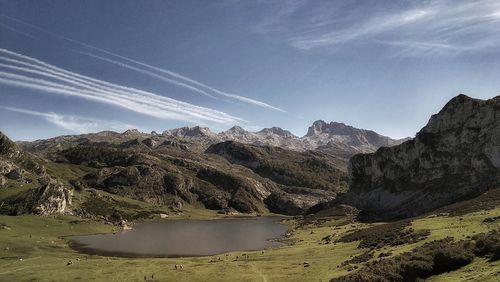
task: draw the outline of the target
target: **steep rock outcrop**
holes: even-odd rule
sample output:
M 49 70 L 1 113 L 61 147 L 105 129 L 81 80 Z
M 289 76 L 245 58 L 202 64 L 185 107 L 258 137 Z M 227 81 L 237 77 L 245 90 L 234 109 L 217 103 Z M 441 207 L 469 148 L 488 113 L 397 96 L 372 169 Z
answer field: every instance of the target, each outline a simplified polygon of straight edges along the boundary
M 62 213 L 66 213 L 70 211 L 72 190 L 64 184 L 48 175 L 45 169 L 40 163 L 41 162 L 37 157 L 23 151 L 13 142 L 7 137 L 0 132 L 0 188 L 9 189 L 8 180 L 21 186 L 26 185 L 33 185 L 35 188 L 28 190 L 26 193 L 19 197 L 8 198 L 4 204 L 10 205 L 10 209 L 7 209 L 10 214 L 27 213 L 33 213 L 43 215 Z
M 19 147 L 17 145 L 1 132 L 0 133 L 0 156 L 2 156 L 2 158 L 15 158 L 20 156 L 21 155 L 21 151 Z
M 349 192 L 342 196 L 341 201 L 363 210 L 374 217 L 402 217 L 413 216 L 454 202 L 458 200 L 476 196 L 485 191 L 500 185 L 500 96 L 486 101 L 459 95 L 448 102 L 438 114 L 432 116 L 427 125 L 417 134 L 416 138 L 394 147 L 382 148 L 374 153 L 357 155 L 350 159 L 349 170 L 351 180 Z
M 33 206 L 31 207 L 30 212 L 41 215 L 46 215 L 66 213 L 70 212 L 71 203 L 73 191 L 65 185 L 59 181 L 51 179 L 48 183 L 32 191 L 31 192 L 26 201 L 27 203 L 33 202 Z
M 330 148 L 344 151 L 348 153 L 353 153 L 372 152 L 381 147 L 393 146 L 399 144 L 400 142 L 370 130 L 360 129 L 342 123 L 334 122 L 327 123 L 321 119 L 312 124 L 304 138 L 308 140 L 312 144 L 326 152 Z

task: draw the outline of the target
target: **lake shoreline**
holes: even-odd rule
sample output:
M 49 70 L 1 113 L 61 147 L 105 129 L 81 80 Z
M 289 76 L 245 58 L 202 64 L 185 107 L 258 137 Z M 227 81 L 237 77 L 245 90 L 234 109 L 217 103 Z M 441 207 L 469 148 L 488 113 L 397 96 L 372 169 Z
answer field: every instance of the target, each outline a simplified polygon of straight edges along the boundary
M 104 257 L 139 258 L 177 258 L 214 256 L 232 252 L 251 252 L 286 246 L 285 237 L 290 227 L 285 221 L 288 217 L 271 215 L 273 216 L 234 216 L 215 219 L 178 219 L 174 220 L 170 219 L 151 220 L 140 222 L 135 222 L 133 229 L 128 229 L 110 233 L 91 234 L 66 236 L 65 239 L 70 248 L 80 253 L 90 255 L 96 255 Z M 254 240 L 258 246 L 254 247 L 248 246 L 250 241 L 243 233 L 244 242 L 241 248 L 231 246 L 224 250 L 216 250 L 210 251 L 203 249 L 214 244 L 213 242 L 199 243 L 204 242 L 204 238 L 200 237 L 187 246 L 192 248 L 192 244 L 206 244 L 199 254 L 193 253 L 193 250 L 183 253 L 184 250 L 176 252 L 162 254 L 157 252 L 158 248 L 151 252 L 133 251 L 110 249 L 106 244 L 102 247 L 97 247 L 91 243 L 82 242 L 83 238 L 89 240 L 110 239 L 113 235 L 116 239 L 109 244 L 115 245 L 126 236 L 131 236 L 132 232 L 139 233 L 146 227 L 154 227 L 169 226 L 170 229 L 165 229 L 165 234 L 160 233 L 161 236 L 167 236 L 156 244 L 160 247 L 173 238 L 168 237 L 168 232 L 177 225 L 186 226 L 210 226 L 215 224 L 227 228 L 232 225 L 241 226 L 241 225 L 248 227 L 249 223 L 257 228 L 260 226 L 260 232 L 266 232 L 266 228 L 259 225 L 271 226 L 274 233 L 270 233 L 269 237 L 261 238 L 262 234 L 258 233 L 259 236 L 248 236 Z M 230 242 L 234 242 L 235 238 L 231 238 L 239 231 L 225 231 L 217 230 L 220 234 L 216 235 L 213 239 L 217 241 L 223 236 L 227 236 Z M 120 243 L 124 245 L 117 248 L 129 248 L 131 243 Z M 143 234 L 146 240 L 151 240 L 151 234 Z M 185 243 L 186 239 L 184 235 L 179 244 Z M 137 239 L 133 242 L 139 242 L 143 243 L 144 239 Z M 208 230 L 208 234 L 212 234 L 215 230 Z M 275 231 L 278 225 L 279 234 Z M 139 230 L 134 229 L 139 226 Z M 152 248 L 149 244 L 147 247 Z

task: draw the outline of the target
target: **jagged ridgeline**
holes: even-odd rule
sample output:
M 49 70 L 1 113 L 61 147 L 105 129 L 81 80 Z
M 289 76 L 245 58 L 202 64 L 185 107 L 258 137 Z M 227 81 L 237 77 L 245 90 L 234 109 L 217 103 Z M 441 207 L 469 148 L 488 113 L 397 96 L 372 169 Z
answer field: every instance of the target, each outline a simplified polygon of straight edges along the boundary
M 3 213 L 15 214 L 31 212 L 44 213 L 61 213 L 65 212 L 92 218 L 103 218 L 113 221 L 146 217 L 153 213 L 162 213 L 154 206 L 167 208 L 177 211 L 186 205 L 195 208 L 200 207 L 224 212 L 300 214 L 312 206 L 335 199 L 338 194 L 347 190 L 347 159 L 355 153 L 373 151 L 380 146 L 396 144 L 400 142 L 367 130 L 358 129 L 340 123 L 316 121 L 309 129 L 305 137 L 297 137 L 288 131 L 277 127 L 267 128 L 257 132 L 250 132 L 236 126 L 217 134 L 204 127 L 186 127 L 168 130 L 161 133 L 142 133 L 136 130 L 129 130 L 123 133 L 108 131 L 89 134 L 60 136 L 51 139 L 14 143 L 2 136 L 5 149 L 3 153 L 2 185 L 9 196 L 3 197 Z M 139 203 L 129 203 L 127 198 L 149 204 L 147 213 Z M 32 165 L 42 172 L 36 172 L 22 164 L 29 161 Z
M 2 212 L 10 214 L 31 213 L 71 213 L 88 217 L 104 218 L 109 220 L 132 219 L 150 214 L 129 214 L 115 210 L 114 206 L 125 206 L 123 199 L 132 199 L 158 206 L 181 209 L 183 205 L 207 208 L 224 212 L 263 213 L 272 212 L 292 215 L 301 213 L 319 202 L 331 200 L 340 192 L 344 192 L 347 187 L 347 162 L 342 158 L 311 151 L 295 151 L 269 146 L 258 146 L 234 142 L 215 143 L 220 140 L 212 137 L 200 127 L 176 129 L 164 134 L 144 134 L 132 129 L 123 133 L 105 132 L 75 136 L 65 136 L 31 142 L 19 142 L 26 152 L 2 134 L 2 166 L 1 175 L 3 189 L 10 195 L 2 197 Z M 262 131 L 266 134 L 278 134 L 290 138 L 289 134 L 275 128 Z M 105 195 L 118 195 L 119 200 Z

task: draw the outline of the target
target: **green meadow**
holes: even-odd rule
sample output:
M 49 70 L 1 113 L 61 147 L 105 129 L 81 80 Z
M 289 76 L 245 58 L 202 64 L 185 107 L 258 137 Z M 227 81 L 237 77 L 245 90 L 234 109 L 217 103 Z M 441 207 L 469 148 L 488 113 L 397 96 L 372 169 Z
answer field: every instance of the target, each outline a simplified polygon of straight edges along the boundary
M 431 215 L 413 220 L 410 227 L 415 231 L 429 230 L 429 234 L 424 240 L 395 246 L 388 245 L 374 250 L 374 258 L 358 263 L 348 261 L 355 257 L 366 253 L 369 249 L 358 248 L 359 242 L 337 242 L 341 237 L 351 232 L 364 230 L 384 223 L 365 224 L 356 222 L 347 217 L 321 218 L 314 218 L 304 221 L 296 219 L 287 219 L 283 222 L 291 227 L 288 236 L 282 240 L 287 244 L 282 247 L 262 251 L 248 252 L 243 257 L 241 252 L 230 253 L 207 257 L 169 258 L 121 258 L 82 254 L 70 248 L 66 236 L 113 232 L 119 231 L 117 227 L 97 221 L 69 216 L 0 216 L 0 281 L 143 281 L 145 277 L 150 281 L 324 281 L 359 270 L 369 261 L 377 260 L 380 253 L 388 253 L 392 256 L 408 251 L 427 242 L 451 236 L 459 240 L 500 227 L 498 221 L 484 222 L 486 218 L 500 217 L 500 208 L 497 208 L 475 212 L 459 216 Z M 500 263 L 477 256 L 472 263 L 458 270 L 429 278 L 429 281 L 458 281 L 468 279 L 486 281 L 497 281 L 500 273 Z M 192 209 L 192 214 L 187 213 L 166 220 L 174 220 L 178 218 L 217 218 L 215 212 Z M 175 264 L 183 266 L 182 270 L 175 270 Z M 330 237 L 329 243 L 324 239 Z

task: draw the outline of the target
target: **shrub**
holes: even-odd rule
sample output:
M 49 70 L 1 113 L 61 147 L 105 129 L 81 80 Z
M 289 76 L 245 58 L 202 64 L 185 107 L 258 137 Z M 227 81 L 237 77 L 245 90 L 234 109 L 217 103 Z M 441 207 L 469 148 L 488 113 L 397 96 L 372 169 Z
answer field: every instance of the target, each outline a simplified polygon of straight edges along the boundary
M 479 234 L 474 236 L 473 239 L 476 243 L 475 254 L 479 256 L 490 256 L 491 261 L 500 260 L 500 231 L 494 230 L 486 234 Z
M 453 242 L 452 238 L 445 239 L 431 242 L 414 249 L 410 252 L 404 253 L 395 257 L 390 258 L 368 263 L 366 267 L 354 273 L 341 277 L 332 279 L 331 281 L 417 281 L 428 277 L 434 275 L 458 269 L 470 263 L 474 257 L 474 249 L 475 245 L 467 241 Z
M 394 246 L 417 242 L 423 240 L 430 234 L 428 230 L 415 232 L 412 228 L 407 228 L 410 224 L 409 219 L 376 226 L 356 231 L 346 235 L 339 239 L 339 242 L 348 242 L 361 241 L 358 248 L 380 248 L 384 246 Z

